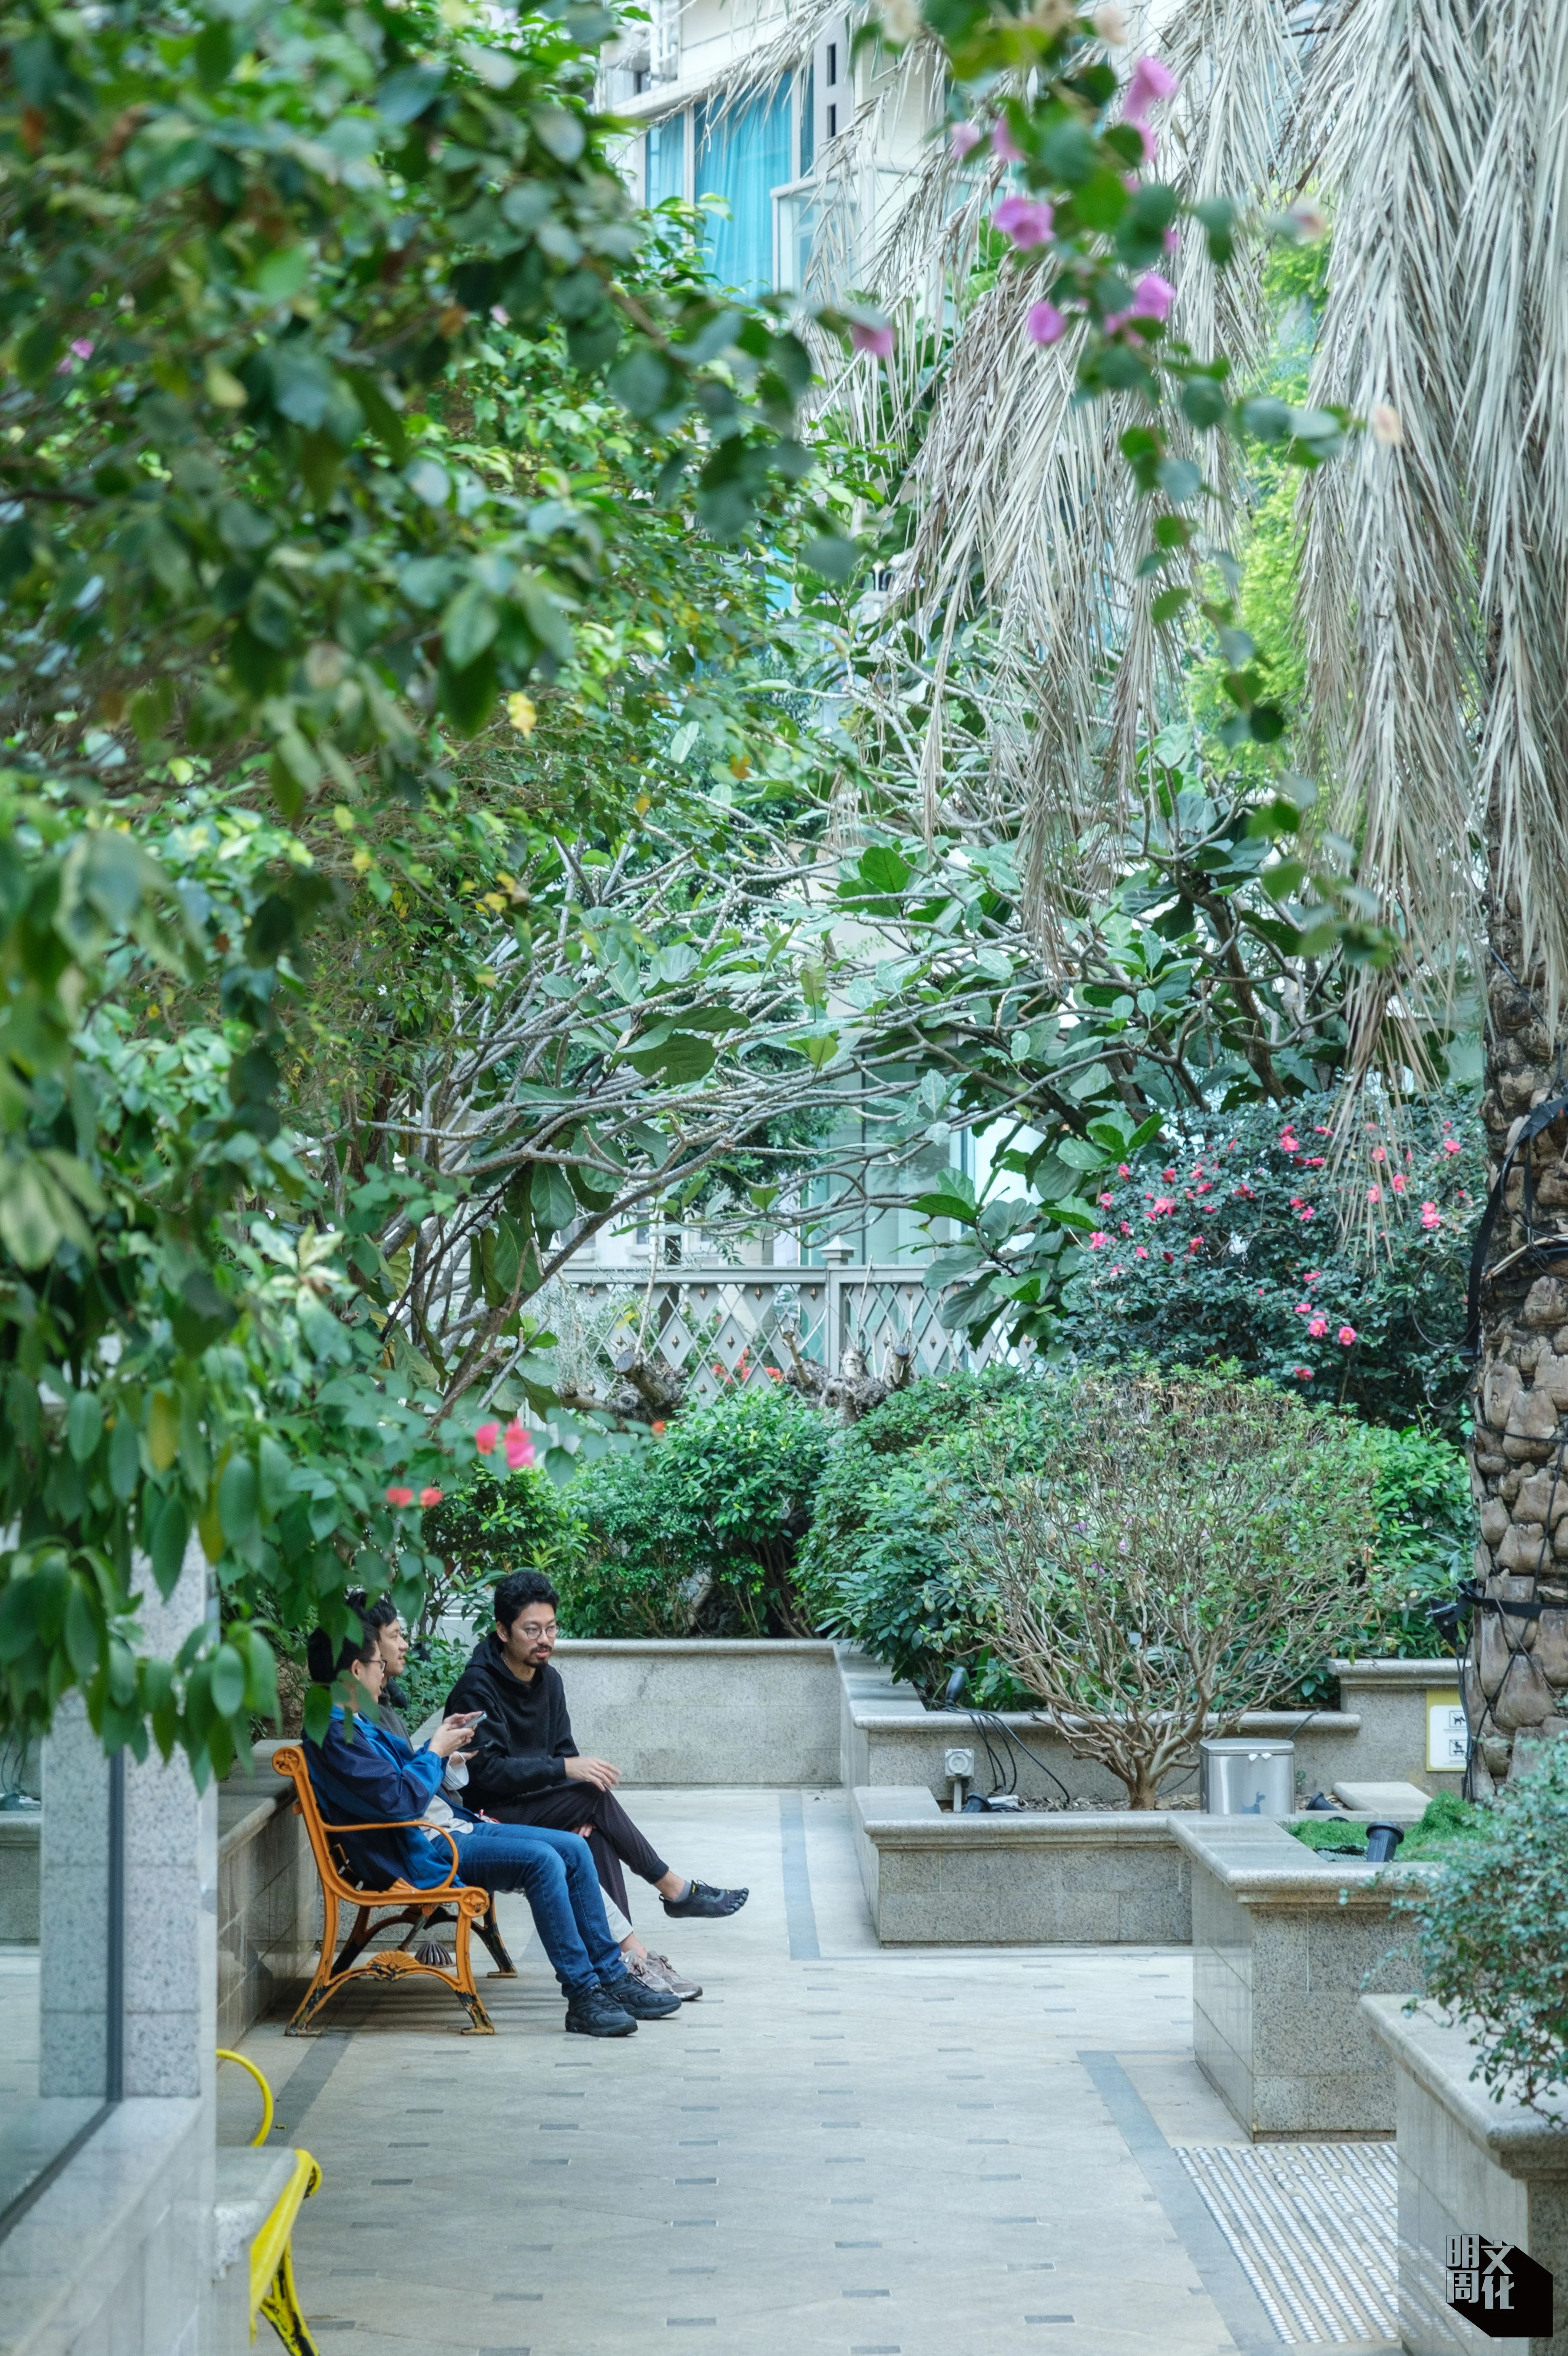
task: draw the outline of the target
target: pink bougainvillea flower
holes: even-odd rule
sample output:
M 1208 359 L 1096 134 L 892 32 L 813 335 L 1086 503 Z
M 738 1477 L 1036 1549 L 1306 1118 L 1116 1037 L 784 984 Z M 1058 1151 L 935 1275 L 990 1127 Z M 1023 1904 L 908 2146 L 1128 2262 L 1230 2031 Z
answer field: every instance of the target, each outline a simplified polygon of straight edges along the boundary
M 895 348 L 895 331 L 890 324 L 870 325 L 856 321 L 851 324 L 851 341 L 855 352 L 882 359 L 891 359 Z
M 1050 202 L 1015 194 L 1003 199 L 992 215 L 992 225 L 1020 249 L 1027 250 L 1046 245 L 1051 239 L 1055 211 Z
M 950 136 L 950 153 L 959 160 L 964 160 L 983 137 L 982 126 L 971 121 L 963 121 L 953 125 Z
M 397 1484 L 388 1485 L 384 1493 L 386 1502 L 395 1508 L 404 1509 L 413 1503 L 413 1493 L 411 1488 Z
M 1327 1319 L 1320 1314 L 1312 1318 L 1307 1328 L 1310 1336 L 1320 1340 L 1327 1333 Z
M 427 1486 L 420 1492 L 418 1502 L 422 1509 L 426 1509 L 438 1505 L 443 1500 L 443 1491 L 437 1486 Z
M 1090 1249 L 1099 1249 L 1104 1248 L 1112 1239 L 1104 1231 L 1091 1231 L 1088 1240 Z
M 515 1417 L 506 1430 L 503 1442 L 507 1463 L 510 1470 L 526 1469 L 534 1463 L 534 1452 L 532 1436 Z
M 1174 96 L 1180 87 L 1177 77 L 1158 59 L 1146 55 L 1136 60 L 1127 86 L 1123 106 L 1123 117 L 1130 122 L 1142 123 L 1151 107 Z
M 1421 1205 L 1421 1224 L 1423 1229 L 1430 1231 L 1434 1230 L 1441 1226 L 1441 1215 L 1434 1203 L 1428 1201 Z
M 1341 1346 L 1348 1347 L 1352 1345 L 1358 1338 L 1356 1329 L 1347 1323 L 1338 1327 L 1336 1338 Z
M 1133 289 L 1133 298 L 1129 316 L 1134 319 L 1144 318 L 1163 322 L 1167 318 L 1176 296 L 1175 286 L 1159 272 L 1149 272 L 1139 280 Z
M 1000 160 L 1010 163 L 1023 162 L 1023 152 L 1017 145 L 1005 115 L 996 120 L 993 127 L 991 141 L 993 154 Z
M 495 1421 L 487 1421 L 478 1427 L 475 1435 L 475 1449 L 482 1455 L 489 1456 L 495 1449 L 500 1437 L 500 1425 Z
M 1031 306 L 1026 317 L 1026 330 L 1031 340 L 1038 347 L 1049 347 L 1060 339 L 1066 330 L 1067 321 L 1063 313 L 1051 302 L 1043 300 Z
M 1146 1259 L 1149 1256 L 1147 1248 L 1140 1246 L 1134 1248 L 1134 1257 L 1141 1259 Z

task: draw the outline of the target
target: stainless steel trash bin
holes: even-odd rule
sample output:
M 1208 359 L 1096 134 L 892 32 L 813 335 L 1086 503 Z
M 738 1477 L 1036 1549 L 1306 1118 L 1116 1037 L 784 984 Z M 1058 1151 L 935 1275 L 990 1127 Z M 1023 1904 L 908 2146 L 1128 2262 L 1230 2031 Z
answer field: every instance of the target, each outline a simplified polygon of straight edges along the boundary
M 1294 1744 L 1289 1741 L 1272 1741 L 1236 1738 L 1203 1740 L 1200 1743 L 1200 1806 L 1205 1813 L 1281 1817 L 1290 1815 L 1295 1808 Z

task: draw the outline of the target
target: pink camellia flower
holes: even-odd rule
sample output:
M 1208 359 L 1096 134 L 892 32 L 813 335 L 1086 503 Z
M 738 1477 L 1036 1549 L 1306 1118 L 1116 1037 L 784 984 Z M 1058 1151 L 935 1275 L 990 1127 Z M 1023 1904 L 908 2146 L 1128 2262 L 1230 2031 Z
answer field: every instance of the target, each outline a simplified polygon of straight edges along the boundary
M 1176 1206 L 1174 1200 L 1166 1196 L 1159 1196 L 1155 1198 L 1151 1210 L 1147 1215 L 1152 1217 L 1165 1215 L 1173 1212 Z
M 94 348 L 92 341 L 83 337 L 72 340 L 69 348 L 70 351 L 79 360 L 83 361 L 91 357 Z
M 1441 1215 L 1434 1203 L 1428 1201 L 1423 1204 L 1421 1209 L 1421 1225 L 1424 1230 L 1433 1231 L 1441 1226 Z
M 1168 1183 L 1173 1183 L 1176 1177 L 1176 1172 L 1174 1167 L 1168 1167 L 1161 1171 L 1162 1180 Z
M 1446 1154 L 1453 1155 L 1459 1153 L 1462 1150 L 1460 1142 L 1451 1138 L 1444 1138 L 1442 1149 Z
M 1004 115 L 996 120 L 993 127 L 991 141 L 993 154 L 1000 160 L 1010 163 L 1023 162 L 1023 152 L 1016 145 L 1007 120 Z
M 1314 1313 L 1312 1305 L 1308 1301 L 1295 1304 L 1294 1312 L 1297 1315 L 1309 1317 Z
M 1407 1191 L 1408 1180 L 1404 1173 L 1396 1173 L 1392 1175 L 1391 1183 L 1393 1192 L 1397 1194 L 1402 1194 Z
M 855 352 L 886 360 L 892 358 L 895 347 L 895 333 L 891 324 L 869 325 L 854 321 L 851 327 L 851 341 Z
M 1112 1278 L 1120 1278 L 1123 1271 L 1121 1267 L 1118 1265 L 1112 1267 L 1109 1272 Z
M 1384 1148 L 1380 1145 L 1372 1149 L 1370 1159 L 1375 1163 L 1381 1163 L 1386 1161 L 1386 1152 Z
M 1327 1319 L 1319 1313 L 1310 1320 L 1307 1329 L 1310 1336 L 1316 1339 L 1321 1339 L 1327 1333 Z
M 1292 1130 L 1288 1125 L 1282 1132 L 1278 1141 L 1279 1149 L 1288 1154 L 1294 1155 L 1300 1151 L 1299 1141 Z
M 1299 1366 L 1294 1369 L 1295 1377 L 1305 1382 L 1309 1382 L 1314 1378 L 1312 1369 L 1303 1366 Z
M 1134 1257 L 1141 1259 L 1146 1259 L 1149 1256 L 1147 1248 L 1144 1247 L 1134 1247 Z
M 394 1508 L 404 1509 L 413 1503 L 413 1491 L 409 1487 L 393 1484 L 388 1486 L 384 1493 L 386 1502 Z
M 495 1421 L 487 1421 L 478 1428 L 475 1436 L 476 1451 L 488 1457 L 496 1449 L 500 1434 L 500 1425 Z
M 1123 1180 L 1130 1178 L 1132 1173 L 1130 1165 L 1123 1162 L 1117 1164 L 1117 1175 Z
M 1381 1188 L 1375 1184 L 1367 1188 L 1367 1199 L 1369 1204 L 1376 1204 L 1381 1201 Z
M 1065 333 L 1067 321 L 1064 314 L 1051 302 L 1044 300 L 1031 306 L 1026 318 L 1026 327 L 1029 337 L 1036 345 L 1043 348 L 1054 345 Z
M 1315 1215 L 1315 1209 L 1310 1205 L 1306 1205 L 1301 1209 L 1298 1215 L 1302 1221 L 1310 1221 Z
M 1305 1271 L 1303 1280 L 1305 1284 L 1309 1286 L 1322 1280 L 1322 1272 L 1316 1270 Z
M 439 1505 L 443 1500 L 443 1491 L 437 1486 L 427 1486 L 420 1492 L 418 1502 L 422 1509 L 427 1509 Z
M 1325 1157 L 1320 1156 L 1302 1156 L 1304 1166 L 1307 1168 L 1321 1168 L 1325 1166 Z
M 1098 1194 L 1097 1201 L 1100 1207 L 1110 1207 L 1114 1200 L 1112 1193 L 1104 1192 Z
M 1127 86 L 1123 106 L 1123 118 L 1130 122 L 1142 123 L 1151 107 L 1174 96 L 1180 87 L 1178 80 L 1160 59 L 1145 55 L 1136 61 Z
M 534 1463 L 534 1452 L 532 1437 L 516 1418 L 506 1429 L 503 1444 L 507 1462 L 510 1470 L 526 1469 Z
M 1124 1237 L 1130 1237 L 1132 1231 L 1130 1223 L 1124 1219 L 1120 1222 L 1119 1232 Z
M 1090 1249 L 1100 1249 L 1110 1244 L 1111 1238 L 1107 1233 L 1097 1230 L 1091 1232 L 1088 1239 L 1088 1245 Z
M 950 152 L 957 160 L 964 160 L 982 139 L 983 134 L 981 125 L 970 121 L 963 121 L 953 125 L 950 136 Z
M 1189 1238 L 1188 1248 L 1189 1252 L 1196 1252 L 1203 1247 L 1204 1239 L 1201 1234 Z
M 1340 1345 L 1346 1347 L 1351 1346 L 1357 1340 L 1356 1329 L 1347 1323 L 1339 1326 L 1336 1338 Z
M 1046 245 L 1051 239 L 1055 211 L 1049 201 L 1015 195 L 1003 199 L 992 216 L 992 225 L 1023 251 Z

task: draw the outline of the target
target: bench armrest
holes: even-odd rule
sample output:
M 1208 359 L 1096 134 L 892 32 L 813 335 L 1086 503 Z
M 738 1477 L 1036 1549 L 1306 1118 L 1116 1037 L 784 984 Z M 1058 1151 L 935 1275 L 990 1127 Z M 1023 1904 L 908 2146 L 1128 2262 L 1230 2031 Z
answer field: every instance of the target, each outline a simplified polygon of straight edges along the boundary
M 328 1833 L 407 1828 L 424 1828 L 428 1835 L 446 1838 L 452 1852 L 452 1865 L 446 1880 L 442 1884 L 434 1886 L 430 1891 L 420 1891 L 422 1895 L 448 1891 L 459 1886 L 456 1880 L 459 1862 L 456 1844 L 454 1837 L 445 1826 L 425 1825 L 424 1819 L 403 1820 L 376 1820 L 361 1824 L 335 1824 L 320 1818 L 322 1829 Z

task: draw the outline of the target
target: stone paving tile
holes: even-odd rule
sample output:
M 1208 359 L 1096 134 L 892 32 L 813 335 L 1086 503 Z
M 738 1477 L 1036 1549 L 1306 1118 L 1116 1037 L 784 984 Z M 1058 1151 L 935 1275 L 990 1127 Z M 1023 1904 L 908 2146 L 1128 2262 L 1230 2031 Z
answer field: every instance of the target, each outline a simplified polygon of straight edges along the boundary
M 328 2029 L 349 2032 L 303 2119 L 291 2118 L 286 2080 L 317 2048 L 260 2024 L 244 2046 L 274 2079 L 281 2118 L 322 2163 L 325 2182 L 295 2229 L 295 2266 L 306 2310 L 327 2346 L 382 2356 L 636 2356 L 710 2347 L 743 2356 L 992 2356 L 1020 2348 L 1096 2356 L 1231 2356 L 1235 2344 L 1076 2053 L 1114 2051 L 1151 2106 L 1187 2129 L 1207 2115 L 1190 2050 L 1189 1961 L 1186 1950 L 877 1949 L 862 1899 L 842 1794 L 802 1795 L 811 1919 L 787 1892 L 778 1793 L 632 1794 L 630 1807 L 666 1855 L 710 1878 L 750 1883 L 750 1904 L 727 1923 L 671 1923 L 636 1889 L 638 1927 L 706 1986 L 703 2000 L 615 2045 L 563 2037 L 562 2006 L 517 1899 L 500 1903 L 520 1979 L 481 1982 L 499 2033 L 491 2040 L 462 2037 L 458 2008 L 434 1986 L 379 1989 L 327 2015 Z

